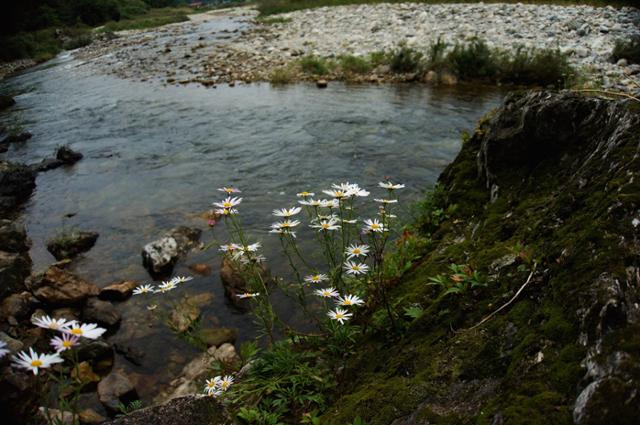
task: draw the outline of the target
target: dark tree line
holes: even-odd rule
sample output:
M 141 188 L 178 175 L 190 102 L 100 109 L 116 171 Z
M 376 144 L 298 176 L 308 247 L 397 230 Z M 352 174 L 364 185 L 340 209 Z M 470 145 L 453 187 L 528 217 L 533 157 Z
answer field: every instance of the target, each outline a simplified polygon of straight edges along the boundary
M 0 16 L 0 35 L 9 35 L 24 31 L 30 31 L 57 26 L 72 26 L 80 24 L 95 26 L 113 20 L 117 21 L 129 13 L 143 12 L 150 7 L 161 7 L 170 6 L 186 2 L 183 0 L 8 0 L 1 6 L 2 12 Z

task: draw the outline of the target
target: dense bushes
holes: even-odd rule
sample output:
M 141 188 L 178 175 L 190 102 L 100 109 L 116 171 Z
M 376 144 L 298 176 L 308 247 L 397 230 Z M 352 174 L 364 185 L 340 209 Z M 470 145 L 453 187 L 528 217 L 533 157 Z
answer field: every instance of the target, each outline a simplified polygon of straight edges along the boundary
M 617 40 L 612 53 L 611 57 L 612 61 L 616 62 L 621 59 L 626 59 L 630 63 L 635 63 L 640 64 L 640 36 L 637 36 L 628 40 Z

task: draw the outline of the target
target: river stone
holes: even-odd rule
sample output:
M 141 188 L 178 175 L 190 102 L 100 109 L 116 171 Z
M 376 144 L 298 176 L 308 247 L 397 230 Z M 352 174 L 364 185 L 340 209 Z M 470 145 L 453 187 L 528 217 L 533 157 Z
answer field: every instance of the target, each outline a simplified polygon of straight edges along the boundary
M 206 276 L 210 275 L 212 272 L 211 266 L 201 263 L 196 263 L 198 264 L 193 264 L 189 265 L 189 269 L 196 273 L 201 275 Z
M 69 166 L 74 164 L 80 160 L 83 156 L 82 154 L 74 151 L 67 146 L 62 146 L 56 150 L 55 157 L 43 159 L 40 163 L 32 166 L 35 171 L 40 172 L 48 171 L 54 169 L 64 166 Z
M 118 301 L 122 301 L 130 297 L 133 291 L 139 284 L 138 282 L 129 280 L 127 281 L 123 281 L 111 284 L 101 289 L 99 296 L 102 300 Z
M 99 292 L 99 288 L 94 284 L 86 281 L 66 271 L 55 266 L 51 266 L 44 274 L 38 275 L 31 278 L 29 283 L 29 287 L 34 295 L 42 301 L 48 304 L 66 306 L 80 304 L 89 297 L 97 296 Z
M 93 297 L 87 300 L 84 308 L 83 315 L 84 320 L 90 322 L 96 322 L 100 325 L 110 328 L 116 327 L 120 323 L 121 317 L 119 313 L 110 301 L 103 301 Z
M 99 234 L 95 232 L 81 231 L 75 231 L 68 234 L 62 234 L 52 239 L 47 242 L 47 250 L 58 260 L 60 260 L 74 257 L 81 253 L 85 252 L 92 248 L 99 236 Z
M 13 294 L 3 299 L 0 305 L 0 317 L 4 318 L 13 317 L 17 319 L 21 319 L 30 315 L 39 301 L 30 293 L 25 291 L 18 294 Z
M 80 420 L 81 424 L 99 424 L 105 422 L 106 418 L 98 413 L 94 409 L 88 408 L 78 412 L 78 417 Z
M 3 251 L 13 253 L 21 253 L 29 250 L 31 246 L 31 242 L 27 235 L 24 225 L 9 220 L 3 219 L 0 222 L 0 246 Z
M 84 361 L 77 364 L 77 366 L 72 369 L 71 373 L 71 377 L 80 381 L 85 384 L 93 382 L 99 382 L 101 377 L 93 371 L 90 362 Z
M 111 412 L 115 412 L 119 411 L 118 406 L 120 403 L 127 404 L 138 399 L 138 396 L 135 388 L 127 376 L 122 373 L 115 371 L 112 372 L 98 383 L 98 388 L 97 388 L 99 399 L 105 408 Z
M 168 323 L 171 328 L 177 332 L 182 333 L 190 329 L 200 317 L 201 311 L 199 307 L 193 304 L 183 301 L 176 306 L 171 312 L 169 316 Z
M 127 415 L 111 421 L 105 422 L 104 425 L 210 425 L 230 425 L 234 423 L 226 414 L 221 404 L 212 397 L 201 395 L 189 395 L 173 399 L 169 402 L 165 404 L 153 406 L 135 411 Z
M 11 351 L 15 353 L 16 352 L 22 351 L 24 348 L 24 344 L 23 342 L 8 335 L 4 332 L 0 332 L 0 341 L 1 341 L 7 344 L 7 348 Z
M 142 252 L 143 264 L 149 271 L 153 275 L 158 275 L 167 274 L 171 272 L 177 260 L 198 245 L 201 232 L 199 229 L 193 229 L 183 226 L 181 226 L 166 233 L 163 237 L 144 246 Z
M 225 294 L 230 302 L 237 307 L 243 309 L 247 308 L 247 303 L 238 297 L 238 295 L 247 292 L 251 292 L 246 281 L 242 275 L 241 265 L 233 261 L 226 256 L 222 260 L 220 272 L 221 281 L 225 290 Z M 261 270 L 260 272 L 265 283 L 270 281 L 270 276 L 268 271 L 264 265 L 260 265 Z
M 81 361 L 88 361 L 94 366 L 99 362 L 105 360 L 113 360 L 114 354 L 112 346 L 103 340 L 90 340 L 84 339 L 77 350 L 78 360 Z
M 8 216 L 15 213 L 16 208 L 29 198 L 35 186 L 35 181 L 36 175 L 28 166 L 21 164 L 17 164 L 5 161 L 0 161 L 0 218 Z
M 235 343 L 236 338 L 237 334 L 237 330 L 232 328 L 207 328 L 203 329 L 199 329 L 195 334 L 194 337 L 207 345 L 207 347 L 216 347 L 220 346 L 225 343 L 229 343 L 231 344 Z
M 22 133 L 10 135 L 4 138 L 0 143 L 6 145 L 8 145 L 12 143 L 21 143 L 26 141 L 32 138 L 32 134 L 28 132 L 22 132 Z
M 14 293 L 25 290 L 25 281 L 31 273 L 31 260 L 28 253 L 8 253 L 0 250 L 0 299 Z

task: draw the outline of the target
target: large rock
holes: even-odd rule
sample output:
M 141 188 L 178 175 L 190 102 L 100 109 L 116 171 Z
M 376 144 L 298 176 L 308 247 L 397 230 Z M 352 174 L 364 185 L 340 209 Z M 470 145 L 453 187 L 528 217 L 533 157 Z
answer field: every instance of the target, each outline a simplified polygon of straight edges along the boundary
M 25 289 L 25 281 L 31 273 L 31 260 L 28 253 L 8 253 L 0 250 L 0 299 L 11 294 L 19 292 Z
M 129 403 L 138 399 L 138 396 L 135 388 L 129 379 L 122 373 L 115 371 L 111 372 L 111 373 L 98 383 L 98 392 L 99 400 L 108 411 L 115 412 L 119 411 L 118 407 L 120 403 L 127 405 Z
M 232 328 L 203 328 L 195 332 L 194 336 L 197 340 L 201 341 L 208 347 L 217 347 L 223 344 L 227 343 L 234 344 L 237 336 L 237 330 Z
M 159 275 L 168 274 L 172 271 L 175 264 L 179 258 L 198 245 L 199 239 L 202 232 L 198 229 L 193 229 L 183 226 L 181 226 L 166 233 L 163 237 L 144 246 L 142 252 L 143 264 L 149 271 L 153 275 Z
M 121 318 L 120 314 L 110 301 L 103 301 L 93 297 L 88 299 L 87 300 L 83 312 L 84 321 L 89 322 L 95 322 L 107 328 L 112 328 L 117 326 L 120 322 Z
M 61 260 L 75 257 L 79 254 L 87 251 L 93 247 L 100 234 L 95 232 L 81 231 L 74 231 L 74 232 L 62 234 L 52 239 L 47 242 L 47 249 L 57 260 Z
M 5 161 L 0 161 L 0 218 L 7 217 L 16 213 L 16 208 L 29 199 L 35 186 L 36 173 L 27 166 L 20 164 L 16 164 Z
M 53 305 L 67 306 L 80 304 L 90 297 L 97 296 L 100 291 L 97 286 L 84 280 L 65 270 L 59 268 L 55 266 L 51 266 L 44 274 L 33 276 L 29 281 L 28 285 L 33 294 L 40 300 L 48 304 Z
M 132 295 L 133 290 L 140 284 L 135 281 L 121 281 L 109 285 L 101 289 L 99 296 L 99 298 L 106 300 L 115 301 L 122 301 L 128 298 Z
M 105 422 L 104 425 L 147 425 L 151 424 L 156 425 L 229 425 L 235 423 L 227 415 L 220 403 L 211 397 L 200 395 L 191 395 L 177 398 L 176 398 L 165 404 L 153 406 L 135 411 L 127 415 L 111 421 Z
M 6 95 L 0 95 L 0 111 L 8 108 L 12 106 L 16 103 L 14 98 L 10 96 Z
M 40 385 L 36 376 L 28 372 L 13 368 L 8 365 L 5 367 L 0 368 L 0 412 L 2 412 L 2 423 L 8 425 L 25 425 L 25 418 L 31 418 L 35 417 L 42 395 L 37 391 Z
M 200 316 L 201 312 L 200 308 L 196 305 L 184 301 L 180 303 L 169 313 L 168 324 L 174 331 L 181 333 L 185 332 L 191 328 L 196 323 Z
M 24 291 L 20 293 L 10 295 L 0 302 L 0 318 L 4 318 L 13 317 L 19 320 L 29 316 L 36 307 L 38 302 L 31 293 Z

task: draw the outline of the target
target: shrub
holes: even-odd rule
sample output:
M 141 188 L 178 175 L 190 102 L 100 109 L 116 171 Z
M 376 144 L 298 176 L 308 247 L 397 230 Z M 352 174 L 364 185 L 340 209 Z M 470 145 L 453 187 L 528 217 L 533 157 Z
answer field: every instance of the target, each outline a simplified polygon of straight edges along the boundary
M 292 69 L 287 67 L 283 67 L 275 69 L 270 75 L 269 78 L 270 83 L 276 85 L 282 85 L 290 83 L 293 79 L 294 73 Z
M 92 38 L 90 34 L 85 34 L 72 38 L 69 40 L 64 42 L 62 46 L 63 50 L 71 50 L 79 48 L 91 44 Z
M 562 87 L 567 86 L 571 79 L 575 77 L 576 72 L 569 63 L 567 55 L 561 52 L 557 49 L 547 49 L 543 50 L 527 49 L 520 47 L 512 54 L 503 53 L 499 55 L 498 64 L 498 79 L 507 83 L 522 84 L 537 84 L 547 86 Z
M 427 65 L 429 69 L 434 70 L 440 70 L 446 67 L 446 54 L 447 43 L 443 42 L 441 38 L 438 38 L 436 42 L 432 43 L 429 48 L 427 55 Z
M 400 44 L 398 48 L 391 52 L 389 63 L 392 71 L 398 73 L 406 73 L 417 72 L 421 67 L 423 54 L 415 49 L 408 47 L 404 44 Z
M 318 57 L 311 55 L 303 57 L 300 61 L 300 65 L 303 72 L 315 75 L 325 75 L 329 73 L 329 65 L 326 59 Z
M 368 60 L 361 57 L 357 57 L 352 55 L 344 55 L 346 56 L 341 56 L 339 61 L 342 71 L 350 73 L 360 74 L 369 72 L 372 68 L 372 64 Z
M 640 36 L 635 36 L 628 40 L 624 40 L 620 39 L 616 41 L 614 48 L 612 52 L 611 59 L 613 62 L 617 62 L 620 59 L 626 59 L 630 63 L 636 63 L 640 64 Z
M 467 79 L 491 79 L 497 74 L 496 58 L 492 51 L 485 42 L 479 39 L 475 39 L 467 44 L 457 44 L 447 56 L 447 61 L 453 70 L 460 78 Z

